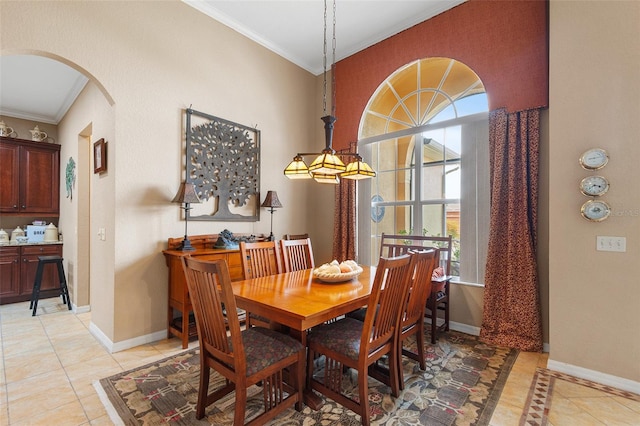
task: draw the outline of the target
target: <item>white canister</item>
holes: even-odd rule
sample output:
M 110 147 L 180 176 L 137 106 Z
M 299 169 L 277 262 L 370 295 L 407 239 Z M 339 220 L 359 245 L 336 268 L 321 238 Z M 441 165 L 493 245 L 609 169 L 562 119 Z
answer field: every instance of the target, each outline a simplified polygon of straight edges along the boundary
M 24 229 L 23 231 L 18 225 L 18 227 L 14 229 L 11 233 L 11 236 L 10 241 L 13 242 L 17 242 L 17 237 L 22 237 L 26 236 L 25 233 Z
M 58 240 L 58 231 L 56 226 L 52 223 L 50 223 L 46 228 L 44 234 L 44 242 L 57 242 Z
M 0 243 L 9 242 L 9 236 L 7 232 L 2 229 L 0 229 Z

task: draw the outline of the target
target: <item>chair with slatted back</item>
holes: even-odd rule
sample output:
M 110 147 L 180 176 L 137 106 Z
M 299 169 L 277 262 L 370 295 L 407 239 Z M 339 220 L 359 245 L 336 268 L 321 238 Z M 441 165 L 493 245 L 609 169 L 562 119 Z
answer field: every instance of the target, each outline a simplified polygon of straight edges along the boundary
M 303 234 L 285 234 L 284 237 L 285 240 L 290 240 L 305 239 L 309 238 L 308 232 Z
M 401 310 L 408 286 L 410 274 L 410 255 L 389 259 L 381 258 L 377 268 L 368 302 L 368 306 L 379 306 L 378 310 L 368 310 L 364 322 L 345 317 L 329 324 L 323 324 L 313 328 L 307 339 L 308 346 L 307 357 L 307 389 L 313 389 L 323 394 L 360 415 L 362 424 L 368 425 L 370 420 L 368 385 L 369 370 L 383 355 L 388 355 L 390 366 L 397 365 L 398 352 L 394 343 Z M 353 399 L 342 393 L 343 368 L 352 368 L 358 371 L 358 397 Z M 395 368 L 390 368 L 390 384 L 392 395 L 399 396 L 398 379 Z M 318 376 L 314 375 L 314 360 L 317 355 L 324 355 L 324 363 L 319 362 Z
M 249 279 L 278 274 L 284 272 L 282 265 L 278 241 L 252 242 L 246 242 L 240 241 L 239 247 L 244 279 Z M 254 314 L 249 312 L 246 317 L 246 323 L 247 327 L 256 326 L 270 327 L 270 321 L 266 318 Z
M 411 255 L 411 279 L 404 304 L 397 333 L 396 347 L 398 351 L 397 373 L 400 391 L 404 388 L 404 383 L 402 365 L 402 354 L 418 362 L 422 371 L 426 369 L 424 341 L 424 317 L 425 305 L 431 292 L 431 281 L 433 270 L 437 260 L 438 248 L 429 248 L 415 251 L 410 250 L 405 253 Z M 376 365 L 370 371 L 370 375 L 382 382 L 388 384 L 390 383 L 390 367 Z M 404 340 L 416 334 L 417 354 L 403 347 Z M 367 313 L 367 308 L 362 308 L 347 315 L 352 318 L 363 321 Z
M 315 267 L 312 247 L 310 238 L 305 239 L 285 240 L 280 240 L 284 272 L 289 272 L 307 269 L 311 269 Z
M 438 249 L 428 249 L 419 251 L 411 252 L 412 260 L 411 267 L 413 274 L 407 296 L 404 311 L 401 317 L 400 324 L 397 335 L 398 361 L 398 377 L 400 390 L 404 389 L 404 382 L 402 364 L 402 354 L 419 362 L 420 369 L 424 371 L 426 367 L 424 341 L 424 314 L 426 302 L 431 293 L 432 281 L 431 281 L 433 270 L 436 264 Z M 403 342 L 412 335 L 416 335 L 417 354 L 410 351 L 403 347 Z
M 449 300 L 450 296 L 451 266 L 452 242 L 452 236 L 443 237 L 435 236 L 393 235 L 383 233 L 381 237 L 380 256 L 396 256 L 406 253 L 410 250 L 421 250 L 432 247 L 438 248 L 437 260 L 433 276 L 431 294 L 427 301 L 425 317 L 431 319 L 431 343 L 435 344 L 437 339 L 437 332 L 449 331 L 450 311 Z M 440 318 L 438 312 L 444 313 Z
M 259 327 L 248 328 L 242 331 L 236 311 L 236 304 L 227 265 L 225 260 L 203 261 L 188 257 L 182 257 L 183 267 L 195 318 L 200 350 L 200 375 L 196 414 L 197 420 L 204 417 L 206 407 L 235 390 L 235 406 L 234 425 L 244 424 L 247 399 L 247 388 L 261 382 L 265 410 L 248 424 L 263 424 L 294 404 L 298 411 L 302 409 L 304 377 L 305 348 L 300 342 L 276 331 Z M 226 384 L 209 394 L 208 389 L 211 368 L 226 378 Z M 284 369 L 288 370 L 288 383 L 283 380 Z

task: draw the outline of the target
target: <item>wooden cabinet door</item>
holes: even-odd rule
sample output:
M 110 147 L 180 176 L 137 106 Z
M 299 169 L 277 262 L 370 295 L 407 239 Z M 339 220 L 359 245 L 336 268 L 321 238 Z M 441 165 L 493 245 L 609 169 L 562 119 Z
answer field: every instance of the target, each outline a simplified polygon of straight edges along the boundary
M 44 245 L 40 246 L 22 246 L 21 277 L 21 286 L 20 295 L 31 295 L 38 266 L 39 256 L 58 255 L 62 254 L 62 245 Z M 56 264 L 46 264 L 44 267 L 41 285 L 41 298 L 44 291 L 59 288 L 60 286 L 57 268 Z
M 20 152 L 19 145 L 0 142 L 0 213 L 15 213 L 19 211 L 19 187 L 19 162 L 20 158 L 19 153 Z
M 59 215 L 60 165 L 60 145 L 9 138 L 0 138 L 0 213 L 9 213 L 21 215 L 30 214 L 49 217 Z
M 21 154 L 21 205 L 20 207 L 23 212 L 35 213 L 42 213 L 59 214 L 59 184 L 60 180 L 59 169 L 59 150 L 51 150 L 49 145 L 43 146 L 23 146 Z
M 9 303 L 11 300 L 19 295 L 20 287 L 20 256 L 18 247 L 2 247 L 0 250 L 0 304 Z

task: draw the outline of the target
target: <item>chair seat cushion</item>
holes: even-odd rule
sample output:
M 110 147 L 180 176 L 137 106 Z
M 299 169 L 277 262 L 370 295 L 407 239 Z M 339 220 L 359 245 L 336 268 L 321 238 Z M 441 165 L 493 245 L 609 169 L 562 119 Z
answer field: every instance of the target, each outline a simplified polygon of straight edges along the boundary
M 308 337 L 308 342 L 320 344 L 330 350 L 341 353 L 354 360 L 357 360 L 359 356 L 361 339 L 364 322 L 352 318 L 346 317 L 333 323 L 321 325 L 313 328 Z
M 247 372 L 247 376 L 252 375 L 261 370 L 303 349 L 302 344 L 291 337 L 273 330 L 260 327 L 253 327 L 242 332 L 242 338 L 246 356 Z

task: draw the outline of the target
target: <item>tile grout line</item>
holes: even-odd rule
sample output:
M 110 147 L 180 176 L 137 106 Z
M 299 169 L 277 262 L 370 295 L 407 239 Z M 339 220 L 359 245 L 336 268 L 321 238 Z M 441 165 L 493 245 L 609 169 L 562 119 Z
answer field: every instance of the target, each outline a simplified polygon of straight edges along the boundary
M 68 383 L 74 393 L 76 400 L 80 406 L 85 417 L 87 422 L 90 424 L 91 421 L 87 412 L 84 406 L 81 402 L 81 399 L 78 394 L 77 391 L 70 378 L 67 370 L 61 359 L 59 354 L 54 345 L 52 341 L 48 331 L 41 319 L 39 319 L 47 336 L 48 341 L 58 360 L 63 370 Z M 84 323 L 78 319 L 75 313 L 71 311 L 70 315 L 73 315 L 84 327 Z

